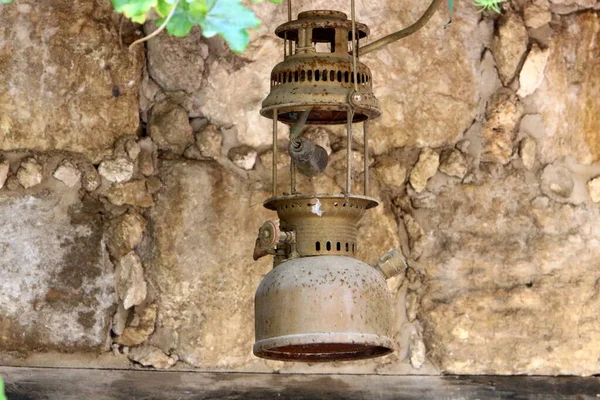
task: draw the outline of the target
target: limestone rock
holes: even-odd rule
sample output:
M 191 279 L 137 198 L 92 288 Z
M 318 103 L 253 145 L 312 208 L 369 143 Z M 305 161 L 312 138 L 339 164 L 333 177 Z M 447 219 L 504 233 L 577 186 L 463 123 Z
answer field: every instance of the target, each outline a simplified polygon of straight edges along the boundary
M 64 162 L 60 164 L 53 174 L 54 178 L 55 178 L 62 182 L 69 187 L 73 187 L 78 184 L 81 180 L 81 173 L 74 164 L 68 161 L 64 161 Z
M 426 148 L 421 151 L 418 161 L 410 173 L 410 181 L 411 185 L 417 193 L 421 193 L 426 187 L 428 180 L 435 175 L 439 166 L 439 154 L 430 148 Z
M 154 202 L 152 196 L 148 191 L 144 180 L 136 180 L 124 183 L 117 183 L 110 188 L 106 195 L 110 202 L 119 206 L 126 204 L 145 208 L 154 206 Z
M 494 38 L 492 47 L 492 51 L 496 60 L 501 79 L 505 85 L 509 84 L 515 76 L 518 67 L 527 50 L 528 40 L 528 34 L 522 19 L 517 13 L 511 12 L 503 15 L 500 20 L 498 28 L 498 34 Z
M 118 336 L 115 341 L 117 343 L 126 346 L 138 346 L 146 341 L 154 331 L 157 317 L 157 306 L 153 304 L 145 306 L 136 307 L 134 317 L 128 326 L 123 331 L 122 335 Z
M 549 54 L 549 50 L 547 49 L 542 50 L 538 45 L 534 43 L 531 48 L 528 54 L 519 76 L 520 87 L 517 93 L 519 96 L 524 97 L 528 96 L 535 92 L 542 83 L 544 79 L 544 73 L 548 60 Z
M 455 149 L 444 150 L 441 154 L 439 170 L 445 174 L 449 176 L 456 177 L 461 179 L 465 177 L 468 171 L 468 166 L 464 156 L 461 153 L 461 152 Z
M 141 151 L 138 160 L 138 167 L 141 173 L 146 176 L 151 176 L 155 171 L 156 152 L 157 148 L 152 139 L 147 137 L 140 140 L 139 143 Z
M 208 46 L 204 43 L 199 29 L 193 29 L 189 35 L 181 38 L 171 36 L 164 32 L 146 43 L 148 59 L 148 71 L 153 80 L 165 91 L 181 91 L 192 93 L 200 89 L 205 68 L 205 60 L 208 55 Z M 146 33 L 150 33 L 157 28 L 153 22 L 148 22 L 145 26 Z
M 151 367 L 158 369 L 167 369 L 173 366 L 178 361 L 170 357 L 163 352 L 163 351 L 156 347 L 148 345 L 143 345 L 137 347 L 131 348 L 127 356 L 131 360 L 144 366 Z
M 405 305 L 406 303 L 406 314 L 408 322 L 414 322 L 417 318 L 417 316 L 420 304 L 419 303 L 419 298 L 417 293 L 411 290 L 406 296 Z
M 155 194 L 162 188 L 163 184 L 159 178 L 154 176 L 153 177 L 149 177 L 146 181 L 146 185 L 147 189 L 150 194 Z
M 87 165 L 82 168 L 83 169 L 82 176 L 82 184 L 83 188 L 89 192 L 93 192 L 95 190 L 100 186 L 101 182 L 101 178 L 96 168 L 92 165 Z
M 218 131 L 217 127 L 213 125 L 210 125 L 201 132 L 196 135 L 196 143 L 198 148 L 203 156 L 212 159 L 216 159 L 220 157 L 221 153 L 221 148 L 223 139 L 222 134 Z
M 190 124 L 194 133 L 195 134 L 196 134 L 202 131 L 209 125 L 209 121 L 205 118 L 194 118 L 190 120 Z
M 230 150 L 228 155 L 231 160 L 236 166 L 245 170 L 252 170 L 256 162 L 258 155 L 256 151 L 251 148 L 246 146 L 237 147 Z
M 412 206 L 416 209 L 432 209 L 436 208 L 436 194 L 429 192 L 424 192 L 411 198 L 411 202 Z
M 144 232 L 147 222 L 142 215 L 134 212 L 129 212 L 111 221 L 107 229 L 106 239 L 107 247 L 111 255 L 114 259 L 119 260 L 124 256 L 130 252 L 141 243 Z
M 541 189 L 544 194 L 554 200 L 564 202 L 568 200 L 573 191 L 574 183 L 571 171 L 568 168 L 557 161 L 556 163 L 546 166 L 541 177 Z
M 541 163 L 551 163 L 563 156 L 573 156 L 579 163 L 590 164 L 600 160 L 600 89 L 600 74 L 596 63 L 600 56 L 600 42 L 597 38 L 600 34 L 600 18 L 596 12 L 585 12 L 561 17 L 561 24 L 557 27 L 550 43 L 550 53 L 545 73 L 545 79 L 537 90 L 528 99 L 541 115 L 545 129 L 544 138 L 537 138 Z
M 590 196 L 593 202 L 597 203 L 600 202 L 600 176 L 588 181 L 587 185 Z
M 490 173 L 485 173 L 481 184 L 465 189 L 457 186 L 445 186 L 438 196 L 439 207 L 433 212 L 423 216 L 436 229 L 432 233 L 434 253 L 419 262 L 426 278 L 421 299 L 419 318 L 424 328 L 424 339 L 430 359 L 446 374 L 508 374 L 589 375 L 598 373 L 597 353 L 600 341 L 600 322 L 597 317 L 600 300 L 597 295 L 597 283 L 600 278 L 600 247 L 595 245 L 600 239 L 600 232 L 596 227 L 600 212 L 597 207 L 580 207 L 552 202 L 547 209 L 532 209 L 531 202 L 539 196 L 539 187 L 518 170 L 512 170 L 507 176 L 497 181 Z
M 0 164 L 0 190 L 3 187 L 7 179 L 10 168 L 8 161 L 2 161 Z
M 136 140 L 130 139 L 125 143 L 125 149 L 130 160 L 135 161 L 138 157 L 141 151 L 141 148 L 139 144 Z
M 414 260 L 418 260 L 421 256 L 425 248 L 426 242 L 426 235 L 423 229 L 417 221 L 410 214 L 406 214 L 402 216 L 402 217 L 408 237 L 409 241 L 410 251 L 410 258 Z
M 410 339 L 409 348 L 409 354 L 411 365 L 416 369 L 421 369 L 424 364 L 426 360 L 426 348 L 422 338 L 417 332 L 412 332 Z
M 46 351 L 69 352 L 98 352 L 104 348 L 115 301 L 113 268 L 104 247 L 102 222 L 97 210 L 100 205 L 94 202 L 81 203 L 76 190 L 66 190 L 60 194 L 47 191 L 31 196 L 16 197 L 0 194 L 0 253 L 0 338 L 0 350 L 4 355 L 11 351 L 23 355 L 31 352 L 42 353 Z
M 106 160 L 101 163 L 98 169 L 99 174 L 106 179 L 111 182 L 125 182 L 130 180 L 133 176 L 134 168 L 134 164 L 129 160 L 125 158 L 120 158 L 113 160 Z
M 521 142 L 519 148 L 519 154 L 524 165 L 526 169 L 531 170 L 534 165 L 536 160 L 537 148 L 536 141 L 530 137 L 525 137 Z
M 389 159 L 385 159 L 380 161 L 375 165 L 374 169 L 381 181 L 385 186 L 396 187 L 400 187 L 405 183 L 407 176 L 407 168 L 398 161 L 393 160 Z
M 37 185 L 42 182 L 43 174 L 43 166 L 34 158 L 32 157 L 22 162 L 17 172 L 17 177 L 18 181 L 23 187 L 27 189 Z
M 121 136 L 135 134 L 139 126 L 138 96 L 144 59 L 143 45 L 131 51 L 119 41 L 119 18 L 113 18 L 114 10 L 109 2 L 102 2 L 92 6 L 88 0 L 59 0 L 37 4 L 14 4 L 0 9 L 0 19 L 6 25 L 20 28 L 1 31 L 0 38 L 2 44 L 2 78 L 0 82 L 0 149 L 7 150 L 26 148 L 39 151 L 60 150 L 82 153 L 95 162 L 110 154 L 114 141 Z
M 116 288 L 118 296 L 123 302 L 124 309 L 128 309 L 134 306 L 140 305 L 146 298 L 147 290 L 147 285 L 144 279 L 144 271 L 140 259 L 134 252 L 130 252 L 122 258 L 117 264 L 115 272 L 117 281 Z
M 508 163 L 513 152 L 513 142 L 518 122 L 523 112 L 523 106 L 514 93 L 508 89 L 501 90 L 491 99 L 486 112 L 486 120 L 483 126 L 483 145 L 481 157 L 482 161 L 503 164 Z
M 117 309 L 113 317 L 112 322 L 112 326 L 111 331 L 117 336 L 121 336 L 126 326 L 131 310 L 125 309 L 122 302 L 119 302 Z
M 537 29 L 547 24 L 551 21 L 552 17 L 549 7 L 548 0 L 535 0 L 530 3 L 526 4 L 523 10 L 524 18 L 525 25 L 529 28 L 533 29 Z
M 285 168 L 289 168 L 291 160 L 289 155 L 286 150 L 281 149 L 277 153 L 277 161 L 276 159 L 278 169 Z M 273 165 L 273 150 L 268 150 L 260 155 L 259 158 L 260 161 L 263 166 L 268 169 L 271 169 Z
M 150 259 L 144 262 L 148 284 L 156 289 L 155 296 L 159 312 L 157 326 L 174 332 L 179 338 L 171 354 L 198 368 L 218 367 L 232 369 L 247 365 L 255 360 L 250 351 L 253 343 L 253 295 L 262 277 L 271 267 L 267 257 L 255 263 L 252 259 L 256 232 L 265 220 L 274 217 L 272 213 L 262 208 L 261 203 L 269 196 L 265 192 L 251 190 L 242 179 L 209 163 L 164 161 L 160 176 L 165 185 L 158 196 L 156 207 L 151 209 L 150 217 L 154 232 L 153 251 Z M 235 243 L 231 240 L 232 228 L 236 233 Z
M 194 141 L 194 139 L 186 110 L 175 104 L 164 101 L 154 105 L 151 110 L 148 125 L 148 130 L 149 134 L 152 139 L 160 149 L 173 151 L 175 153 L 182 154 L 187 146 Z

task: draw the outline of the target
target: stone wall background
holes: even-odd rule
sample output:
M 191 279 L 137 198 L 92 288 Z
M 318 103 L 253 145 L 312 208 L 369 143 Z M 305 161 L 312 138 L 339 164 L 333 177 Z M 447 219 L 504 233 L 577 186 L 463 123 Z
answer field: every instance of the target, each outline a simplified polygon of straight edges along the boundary
M 382 102 L 383 117 L 372 124 L 373 195 L 383 204 L 365 218 L 360 234 L 360 257 L 370 263 L 392 248 L 401 248 L 411 263 L 406 275 L 390 282 L 395 304 L 397 352 L 380 360 L 329 365 L 286 364 L 253 358 L 253 292 L 270 267 L 269 260 L 251 261 L 255 234 L 262 221 L 274 216 L 261 207 L 270 187 L 270 121 L 259 116 L 260 103 L 268 92 L 270 70 L 280 58 L 281 45 L 270 32 L 287 17 L 284 7 L 268 4 L 252 5 L 264 24 L 254 32 L 249 50 L 241 56 L 231 54 L 220 39 L 206 40 L 197 32 L 182 40 L 160 35 L 131 54 L 126 46 L 143 32 L 112 13 L 109 0 L 53 0 L 40 6 L 29 0 L 0 7 L 0 313 L 0 363 L 7 365 L 104 366 L 278 372 L 347 372 L 393 374 L 600 374 L 599 348 L 600 210 L 600 2 L 593 0 L 513 0 L 500 15 L 478 12 L 468 1 L 459 1 L 451 29 L 442 29 L 449 16 L 442 10 L 417 34 L 363 59 L 373 70 L 376 94 Z M 357 1 L 361 21 L 370 25 L 374 39 L 411 23 L 423 12 L 424 4 L 411 0 Z M 342 130 L 315 128 L 307 132 L 331 152 L 331 162 L 324 176 L 300 181 L 300 190 L 341 191 L 345 152 Z M 297 2 L 293 13 L 312 8 L 347 10 L 346 0 Z M 361 131 L 354 134 L 357 186 L 362 178 Z M 278 162 L 280 185 L 287 183 L 285 155 Z

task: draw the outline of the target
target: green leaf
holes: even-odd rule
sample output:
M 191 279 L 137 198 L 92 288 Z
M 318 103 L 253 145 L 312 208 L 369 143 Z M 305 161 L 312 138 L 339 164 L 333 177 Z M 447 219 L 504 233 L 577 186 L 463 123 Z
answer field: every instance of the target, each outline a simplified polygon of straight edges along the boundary
M 111 0 L 116 12 L 122 13 L 133 21 L 137 23 L 144 23 L 146 19 L 148 12 L 153 8 L 157 6 L 157 0 Z
M 174 36 L 178 37 L 182 37 L 188 35 L 190 31 L 194 24 L 190 20 L 186 12 L 183 12 L 178 9 L 173 15 L 169 21 L 166 27 L 168 33 Z M 159 23 L 159 21 L 156 22 Z
M 7 4 L 12 2 L 12 0 L 0 0 L 0 3 Z
M 205 0 L 209 9 L 204 21 L 199 23 L 202 28 L 203 35 L 207 37 L 218 35 L 222 36 L 227 42 L 232 51 L 239 53 L 245 50 L 249 43 L 249 36 L 248 29 L 258 27 L 260 22 L 251 10 L 241 5 L 241 0 Z

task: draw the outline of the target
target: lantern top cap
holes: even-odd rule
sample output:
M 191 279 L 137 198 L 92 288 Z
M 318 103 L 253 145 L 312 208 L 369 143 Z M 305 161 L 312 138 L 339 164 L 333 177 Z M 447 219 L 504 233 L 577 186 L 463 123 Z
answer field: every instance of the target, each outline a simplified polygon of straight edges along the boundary
M 275 32 L 278 37 L 289 40 L 298 40 L 298 30 L 309 28 L 327 28 L 347 30 L 349 33 L 352 29 L 352 21 L 348 19 L 347 15 L 343 12 L 328 10 L 315 10 L 311 11 L 302 12 L 298 15 L 298 19 L 291 21 L 279 26 Z M 368 36 L 370 31 L 367 25 L 356 22 L 357 35 L 362 39 Z M 350 41 L 352 37 L 350 32 L 348 39 Z

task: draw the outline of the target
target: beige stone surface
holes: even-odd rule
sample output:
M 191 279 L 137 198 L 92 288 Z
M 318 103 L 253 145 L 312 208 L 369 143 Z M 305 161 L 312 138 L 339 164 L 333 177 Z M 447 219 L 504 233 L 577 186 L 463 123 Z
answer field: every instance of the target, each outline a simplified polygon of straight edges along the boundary
M 595 12 L 586 12 L 563 17 L 552 38 L 549 57 L 544 80 L 538 89 L 530 98 L 542 116 L 546 133 L 542 140 L 538 140 L 538 147 L 542 162 L 549 163 L 562 156 L 572 156 L 581 163 L 589 164 L 600 160 L 600 88 L 600 42 L 597 38 L 600 34 L 600 17 Z
M 515 170 L 504 179 L 497 180 L 487 173 L 484 184 L 448 187 L 440 193 L 438 200 L 441 205 L 452 203 L 452 207 L 439 207 L 437 212 L 423 217 L 436 240 L 429 255 L 423 258 L 423 271 L 426 277 L 419 316 L 425 328 L 425 342 L 429 355 L 444 372 L 460 374 L 561 374 L 587 375 L 599 373 L 600 365 L 597 360 L 600 326 L 597 316 L 600 305 L 597 294 L 597 282 L 600 277 L 600 230 L 596 227 L 600 212 L 597 207 L 574 207 L 552 202 L 545 208 L 531 209 L 530 204 L 540 193 L 539 187 Z
M 84 153 L 90 160 L 97 160 L 108 153 L 115 140 L 122 135 L 136 134 L 139 124 L 138 95 L 144 56 L 140 45 L 133 53 L 119 43 L 119 21 L 109 1 L 75 0 L 62 0 L 40 3 L 29 1 L 0 6 L 0 19 L 3 23 L 0 33 L 0 109 L 0 149 L 7 150 L 25 148 L 40 150 L 60 149 Z
M 76 190 L 60 194 L 45 191 L 25 196 L 0 194 L 0 294 L 0 352 L 24 355 L 33 352 L 53 351 L 68 352 L 99 352 L 104 348 L 112 315 L 112 308 L 115 302 L 113 269 L 103 243 L 102 221 L 95 211 L 98 205 L 93 202 L 80 203 Z
M 237 369 L 256 362 L 252 354 L 253 337 L 253 305 L 254 293 L 263 275 L 270 270 L 270 261 L 268 257 L 254 263 L 252 257 L 256 234 L 263 221 L 274 216 L 262 207 L 262 201 L 268 197 L 265 192 L 252 190 L 239 178 L 210 163 L 209 162 L 164 162 L 160 177 L 166 183 L 159 196 L 156 207 L 150 212 L 150 224 L 154 240 L 149 258 L 146 263 L 146 274 L 149 285 L 149 296 L 155 300 L 158 306 L 157 332 L 168 332 L 176 337 L 173 354 L 194 367 L 209 369 Z
M 520 15 L 514 12 L 509 12 L 502 15 L 498 24 L 498 33 L 494 38 L 492 50 L 497 63 L 500 76 L 504 84 L 508 85 L 514 78 L 520 63 L 527 50 L 528 40 L 528 34 L 523 20 Z

